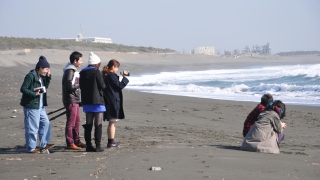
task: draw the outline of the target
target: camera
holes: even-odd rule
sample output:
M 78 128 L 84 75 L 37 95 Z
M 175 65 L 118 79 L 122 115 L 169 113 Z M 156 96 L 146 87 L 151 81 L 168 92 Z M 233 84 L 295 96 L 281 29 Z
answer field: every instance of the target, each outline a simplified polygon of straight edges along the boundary
M 128 71 L 125 72 L 125 71 L 121 72 L 120 73 L 120 74 L 126 76 L 130 76 L 130 72 Z
M 32 91 L 37 92 L 39 91 L 39 93 L 45 93 L 46 91 L 45 86 L 41 86 L 42 87 L 33 88 L 35 89 Z
M 38 89 L 40 90 L 39 93 L 43 93 L 44 91 L 44 89 L 42 88 Z

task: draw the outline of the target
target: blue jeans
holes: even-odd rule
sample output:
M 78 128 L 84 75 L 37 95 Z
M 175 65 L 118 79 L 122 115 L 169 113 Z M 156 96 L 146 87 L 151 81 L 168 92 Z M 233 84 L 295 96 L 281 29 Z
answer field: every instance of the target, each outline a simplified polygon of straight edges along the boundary
M 40 143 L 39 146 L 40 148 L 44 148 L 50 140 L 51 131 L 51 127 L 50 122 L 47 115 L 44 107 L 43 107 L 39 109 L 33 109 L 23 107 L 24 113 L 24 124 L 25 128 L 26 148 L 27 152 L 31 152 L 31 151 L 35 150 L 37 143 L 37 135 L 39 134 Z

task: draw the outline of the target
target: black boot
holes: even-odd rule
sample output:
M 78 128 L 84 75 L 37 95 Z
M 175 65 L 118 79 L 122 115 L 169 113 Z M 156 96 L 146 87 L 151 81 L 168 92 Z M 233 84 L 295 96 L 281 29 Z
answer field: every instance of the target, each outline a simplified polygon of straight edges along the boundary
M 96 127 L 95 128 L 95 134 L 94 132 L 95 140 L 96 148 L 96 152 L 101 152 L 105 150 L 101 148 L 101 144 L 102 132 L 102 124 L 101 124 Z
M 95 152 L 95 150 L 93 146 L 92 145 L 91 140 L 92 124 L 83 124 L 85 125 L 81 125 L 83 126 L 85 130 L 84 130 L 86 145 L 86 152 Z

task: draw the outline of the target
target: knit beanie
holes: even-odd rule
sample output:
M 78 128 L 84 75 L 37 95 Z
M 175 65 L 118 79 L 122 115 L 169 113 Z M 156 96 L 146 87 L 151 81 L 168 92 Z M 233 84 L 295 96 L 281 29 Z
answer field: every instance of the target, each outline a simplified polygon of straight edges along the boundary
M 88 64 L 91 65 L 97 64 L 101 62 L 100 58 L 92 52 L 91 53 L 90 51 L 89 56 Z
M 38 64 L 37 62 L 36 67 L 46 68 L 50 68 L 50 65 L 47 60 L 44 56 L 40 56 L 39 59 Z

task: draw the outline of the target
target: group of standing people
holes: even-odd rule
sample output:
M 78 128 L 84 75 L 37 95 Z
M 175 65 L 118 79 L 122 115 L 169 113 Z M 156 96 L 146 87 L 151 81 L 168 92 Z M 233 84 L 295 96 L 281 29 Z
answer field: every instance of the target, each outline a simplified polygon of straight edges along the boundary
M 67 118 L 65 130 L 65 134 L 67 149 L 78 150 L 85 147 L 87 152 L 101 152 L 105 150 L 101 147 L 102 131 L 102 120 L 110 121 L 107 129 L 108 139 L 107 148 L 117 147 L 121 144 L 114 142 L 116 125 L 119 120 L 124 118 L 122 89 L 130 82 L 127 77 L 128 71 L 121 73 L 123 77 L 120 82 L 117 74 L 120 64 L 117 60 L 113 59 L 100 71 L 101 59 L 91 51 L 89 55 L 88 66 L 84 68 L 79 72 L 78 69 L 82 63 L 82 53 L 75 51 L 70 56 L 69 61 L 63 70 L 62 85 L 62 99 Z M 27 152 L 38 154 L 53 147 L 53 144 L 49 144 L 51 131 L 50 122 L 47 116 L 44 106 L 47 106 L 46 91 L 48 87 L 51 79 L 50 66 L 45 57 L 41 55 L 35 69 L 31 71 L 25 78 L 20 90 L 23 94 L 20 104 L 24 107 L 25 121 L 24 119 L 25 128 L 26 146 Z M 80 141 L 80 109 L 81 105 L 86 116 L 86 122 L 82 125 L 84 128 L 85 144 Z M 39 135 L 40 143 L 40 151 L 36 149 L 37 139 L 37 135 Z M 94 132 L 95 148 L 92 144 L 92 131 L 94 125 Z M 42 91 L 43 87 L 45 91 Z

